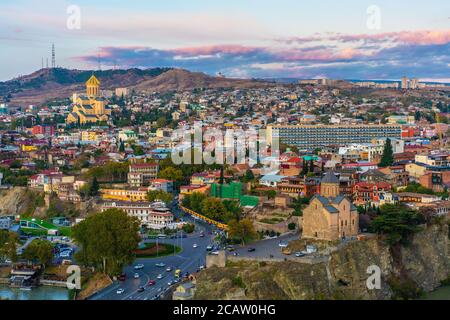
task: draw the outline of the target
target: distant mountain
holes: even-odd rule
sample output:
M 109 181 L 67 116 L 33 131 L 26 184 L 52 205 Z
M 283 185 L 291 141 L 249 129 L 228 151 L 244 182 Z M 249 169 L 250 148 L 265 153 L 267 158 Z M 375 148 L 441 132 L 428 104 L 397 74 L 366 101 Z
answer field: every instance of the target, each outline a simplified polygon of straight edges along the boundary
M 111 90 L 120 87 L 127 87 L 138 91 L 155 92 L 162 92 L 182 90 L 190 90 L 196 88 L 240 88 L 263 87 L 271 84 L 267 82 L 254 80 L 232 79 L 220 77 L 214 77 L 201 73 L 192 72 L 185 70 L 168 68 L 138 69 L 94 71 L 90 70 L 72 70 L 60 68 L 45 68 L 28 75 L 0 83 L 0 97 L 8 99 L 10 105 L 25 105 L 34 104 L 38 105 L 50 100 L 68 98 L 75 92 L 83 91 L 85 81 L 94 73 L 100 81 L 102 89 Z

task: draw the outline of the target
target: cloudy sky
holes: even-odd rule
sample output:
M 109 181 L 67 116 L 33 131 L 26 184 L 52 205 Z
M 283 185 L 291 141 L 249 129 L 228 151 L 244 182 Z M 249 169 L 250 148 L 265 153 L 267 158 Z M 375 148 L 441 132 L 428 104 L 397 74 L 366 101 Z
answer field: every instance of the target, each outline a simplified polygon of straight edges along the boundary
M 398 0 L 394 1 L 374 0 L 311 1 L 307 0 L 149 0 L 115 0 L 0 0 L 0 80 L 5 80 L 40 69 L 42 60 L 51 59 L 51 44 L 55 43 L 58 66 L 83 69 L 98 68 L 99 60 L 103 69 L 116 67 L 177 67 L 214 74 L 220 72 L 230 77 L 259 77 L 263 78 L 284 77 L 309 78 L 325 77 L 347 79 L 398 79 L 404 75 L 424 79 L 450 82 L 450 0 Z

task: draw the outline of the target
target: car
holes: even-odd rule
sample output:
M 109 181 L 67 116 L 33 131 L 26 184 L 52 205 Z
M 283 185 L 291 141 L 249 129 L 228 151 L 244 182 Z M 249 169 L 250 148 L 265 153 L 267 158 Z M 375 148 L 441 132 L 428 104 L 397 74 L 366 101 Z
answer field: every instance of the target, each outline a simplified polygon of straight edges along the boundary
M 120 288 L 115 292 L 119 295 L 120 295 L 124 293 L 126 291 L 122 288 Z
M 205 269 L 205 266 L 204 265 L 200 265 L 199 268 L 201 270 Z
M 296 252 L 295 255 L 297 257 L 304 257 L 305 255 L 305 253 L 301 252 Z
M 193 248 L 197 248 L 199 246 L 197 244 L 193 244 Z
M 118 277 L 119 281 L 125 281 L 126 279 L 126 274 L 122 273 L 124 274 L 122 274 Z
M 257 250 L 254 248 L 248 248 L 248 250 L 246 251 L 250 252 L 254 252 Z
M 210 245 L 209 244 L 206 248 L 207 251 L 212 251 L 213 249 L 214 248 Z
M 173 284 L 170 280 L 167 284 L 169 287 Z
M 279 247 L 284 248 L 288 247 L 288 243 L 284 242 L 280 242 L 279 245 Z
M 64 258 L 70 258 L 72 253 L 68 251 L 63 251 L 65 252 L 61 252 L 59 255 L 59 257 Z
M 171 272 L 172 270 L 172 268 L 171 267 L 167 267 L 166 270 L 166 272 Z
M 165 267 L 165 264 L 161 262 L 162 263 L 158 263 L 154 265 L 161 268 Z
M 138 264 L 134 266 L 135 271 L 136 270 L 140 270 L 144 268 L 144 265 L 142 264 Z
M 209 253 L 212 255 L 219 255 L 219 251 L 213 251 Z
M 140 293 L 145 291 L 145 288 L 143 287 L 139 287 L 137 291 L 138 292 Z
M 174 282 L 175 284 L 181 281 L 177 278 L 173 280 L 173 284 Z
M 161 274 L 160 273 L 157 277 L 157 279 L 162 279 L 164 276 Z
M 134 273 L 134 279 L 139 279 L 140 277 L 141 276 L 137 273 Z
M 147 285 L 150 286 L 152 286 L 156 284 L 156 281 L 152 280 L 149 280 Z
M 200 235 L 201 238 L 205 237 L 205 236 L 204 232 L 201 232 Z

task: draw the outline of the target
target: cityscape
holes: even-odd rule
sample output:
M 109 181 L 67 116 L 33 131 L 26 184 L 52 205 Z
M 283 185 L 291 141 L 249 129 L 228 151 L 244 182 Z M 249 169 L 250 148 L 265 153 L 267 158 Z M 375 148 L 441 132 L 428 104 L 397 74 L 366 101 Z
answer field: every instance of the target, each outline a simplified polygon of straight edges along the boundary
M 113 0 L 108 8 L 99 1 L 79 1 L 70 5 L 50 0 L 31 14 L 32 0 L 0 5 L 0 42 L 5 50 L 0 70 L 0 304 L 13 300 L 145 301 L 155 306 L 169 300 L 175 306 L 172 314 L 206 317 L 211 313 L 230 315 L 277 315 L 277 300 L 450 300 L 450 53 L 449 4 L 442 1 L 408 2 L 407 13 L 421 13 L 412 30 L 409 17 L 396 19 L 400 5 L 382 1 L 342 6 L 324 0 L 327 9 L 304 1 L 288 1 L 283 5 L 264 0 L 256 5 L 235 1 L 215 5 L 203 0 L 124 4 Z M 215 310 L 185 304 L 210 301 L 275 301 L 273 304 Z M 25 16 L 27 21 L 16 21 L 5 11 Z M 323 26 L 315 23 L 323 9 Z M 118 19 L 114 26 L 106 22 L 113 15 Z

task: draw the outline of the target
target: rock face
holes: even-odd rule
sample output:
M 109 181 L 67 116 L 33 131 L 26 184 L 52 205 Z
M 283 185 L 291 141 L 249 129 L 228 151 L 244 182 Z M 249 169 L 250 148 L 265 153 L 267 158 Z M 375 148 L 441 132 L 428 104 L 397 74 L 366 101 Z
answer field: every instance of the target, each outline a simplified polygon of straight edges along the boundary
M 354 299 L 377 300 L 392 299 L 393 291 L 389 280 L 401 276 L 413 281 L 419 288 L 425 291 L 430 291 L 438 287 L 441 281 L 447 278 L 450 273 L 450 248 L 448 234 L 448 225 L 432 225 L 416 235 L 408 247 L 401 248 L 400 255 L 394 254 L 390 248 L 376 239 L 354 242 L 331 254 L 327 262 L 310 265 L 302 263 L 290 262 L 263 262 L 251 261 L 229 262 L 225 268 L 212 267 L 200 273 L 197 279 L 196 299 L 291 299 L 296 300 L 319 299 Z M 367 271 L 368 266 L 377 265 L 381 270 L 381 289 L 368 290 L 366 282 L 370 275 Z
M 28 213 L 33 213 L 36 208 L 36 197 L 39 196 L 36 192 L 33 192 L 28 189 L 24 187 L 15 187 L 8 190 L 4 190 L 0 192 L 0 215 L 14 215 L 23 214 L 30 210 L 32 211 Z

